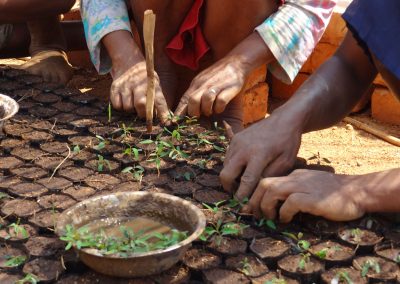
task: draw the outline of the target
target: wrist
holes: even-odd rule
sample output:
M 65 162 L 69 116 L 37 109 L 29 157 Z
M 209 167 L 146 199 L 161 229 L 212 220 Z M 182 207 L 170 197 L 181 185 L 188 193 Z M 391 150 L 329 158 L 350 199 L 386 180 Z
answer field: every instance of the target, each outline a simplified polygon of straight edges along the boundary
M 235 61 L 239 62 L 241 70 L 247 75 L 248 75 L 256 68 L 264 64 L 268 64 L 274 59 L 272 54 L 268 47 L 265 43 L 263 39 L 259 36 L 258 32 L 255 31 L 235 47 L 227 56 L 232 58 Z

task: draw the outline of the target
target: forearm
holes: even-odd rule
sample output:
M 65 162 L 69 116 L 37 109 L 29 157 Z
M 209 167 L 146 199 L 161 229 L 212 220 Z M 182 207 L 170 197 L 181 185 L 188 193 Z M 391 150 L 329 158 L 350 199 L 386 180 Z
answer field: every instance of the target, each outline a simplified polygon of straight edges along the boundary
M 400 212 L 400 168 L 387 171 L 352 177 L 348 177 L 353 185 L 358 188 L 357 195 L 359 204 L 367 213 L 382 212 Z
M 110 57 L 114 67 L 115 64 L 123 64 L 123 62 L 131 62 L 131 60 L 137 63 L 143 61 L 144 57 L 140 49 L 135 42 L 130 32 L 122 30 L 118 30 L 120 31 L 115 31 L 110 33 L 103 37 L 102 41 Z
M 365 53 L 358 45 L 352 36 L 348 35 L 342 45 L 333 57 L 326 62 L 307 80 L 290 100 L 283 106 L 276 111 L 276 115 L 285 116 L 290 115 L 299 124 L 303 133 L 326 128 L 335 124 L 345 117 L 368 89 L 377 73 L 376 69 Z
M 254 32 L 235 47 L 227 56 L 232 58 L 235 62 L 239 62 L 244 71 L 248 75 L 256 68 L 262 65 L 267 64 L 274 60 L 273 55 L 268 47 L 260 36 L 257 32 Z

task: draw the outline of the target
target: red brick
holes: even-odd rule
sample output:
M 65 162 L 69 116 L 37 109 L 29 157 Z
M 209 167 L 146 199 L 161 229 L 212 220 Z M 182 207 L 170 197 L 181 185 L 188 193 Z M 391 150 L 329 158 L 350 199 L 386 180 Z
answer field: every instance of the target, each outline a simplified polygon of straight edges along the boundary
M 246 90 L 250 89 L 260 83 L 266 81 L 267 71 L 267 66 L 265 65 L 263 65 L 258 68 L 257 68 L 251 73 L 246 82 L 246 84 L 244 88 Z
M 267 113 L 268 101 L 268 85 L 265 83 L 260 83 L 245 92 L 244 97 L 243 103 L 244 113 L 244 124 L 246 125 L 255 122 L 264 118 Z
M 400 125 L 400 102 L 395 95 L 391 93 L 389 89 L 382 87 L 376 87 L 376 88 L 372 96 L 372 117 L 380 121 L 397 125 Z
M 299 73 L 292 84 L 288 85 L 282 82 L 273 76 L 270 76 L 268 82 L 271 89 L 270 93 L 272 97 L 283 99 L 289 99 L 297 90 L 308 78 L 310 75 L 306 73 Z

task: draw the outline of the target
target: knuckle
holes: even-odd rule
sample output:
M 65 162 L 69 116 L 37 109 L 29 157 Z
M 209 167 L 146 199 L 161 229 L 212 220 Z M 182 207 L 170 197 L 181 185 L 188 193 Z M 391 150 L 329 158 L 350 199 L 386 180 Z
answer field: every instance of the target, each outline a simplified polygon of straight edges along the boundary
M 255 185 L 253 184 L 257 183 L 257 181 L 256 177 L 250 174 L 243 174 L 241 178 L 241 183 L 248 186 Z
M 196 96 L 190 96 L 188 99 L 188 103 L 192 105 L 196 105 L 199 104 L 200 101 L 198 97 Z

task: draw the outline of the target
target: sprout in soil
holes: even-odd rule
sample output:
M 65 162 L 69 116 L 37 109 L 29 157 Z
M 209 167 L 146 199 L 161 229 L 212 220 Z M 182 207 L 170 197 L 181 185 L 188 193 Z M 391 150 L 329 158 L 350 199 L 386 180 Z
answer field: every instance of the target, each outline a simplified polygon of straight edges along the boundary
M 239 200 L 235 198 L 229 200 L 227 206 L 230 208 L 237 208 L 239 212 L 249 201 L 249 200 L 246 196 L 243 200 Z
M 328 248 L 324 248 L 320 250 L 316 252 L 315 251 L 315 256 L 316 256 L 321 259 L 323 260 L 326 259 L 327 254 L 329 250 Z
M 302 232 L 300 232 L 296 235 L 292 233 L 286 232 L 282 232 L 283 235 L 297 242 L 296 244 L 296 248 L 302 252 L 307 251 L 308 251 L 311 245 L 309 241 L 303 240 L 302 239 L 304 235 Z
M 363 277 L 367 276 L 368 273 L 371 268 L 375 271 L 375 273 L 379 274 L 381 272 L 381 268 L 378 262 L 375 261 L 371 259 L 369 259 L 363 264 L 361 272 L 361 276 Z
M 99 151 L 100 150 L 104 149 L 109 142 L 103 137 L 99 135 L 96 135 L 97 140 L 98 138 L 98 144 L 92 148 L 94 148 L 94 149 Z
M 130 146 L 132 145 L 127 145 L 127 148 L 124 150 L 123 155 L 126 155 L 132 157 L 137 161 L 139 160 L 139 152 L 141 152 L 141 149 L 137 149 L 137 148 Z
M 399 264 L 400 264 L 400 254 L 398 254 L 394 259 L 395 262 Z
M 108 121 L 110 124 L 112 117 L 112 106 L 110 101 L 108 104 L 108 110 L 107 108 L 108 114 Z
M 111 169 L 111 167 L 110 162 L 101 155 L 97 155 L 98 158 L 97 163 L 97 170 L 98 172 L 102 172 L 104 171 L 104 167 L 107 166 L 110 171 Z
M 275 222 L 272 220 L 267 220 L 263 218 L 257 223 L 258 228 L 259 227 L 267 226 L 266 227 L 272 230 L 276 230 L 277 228 Z
M 127 167 L 122 170 L 122 173 L 127 173 L 131 174 L 134 179 L 139 182 L 141 182 L 143 177 L 143 174 L 145 170 L 142 166 L 137 165 L 137 166 L 132 167 L 132 166 Z
M 29 273 L 27 274 L 26 274 L 24 278 L 19 280 L 14 283 L 17 284 L 26 284 L 28 283 L 33 284 L 37 284 L 39 281 L 37 276 L 33 274 Z
M 353 238 L 354 241 L 358 243 L 361 242 L 362 232 L 359 228 L 354 228 L 356 229 L 352 229 L 350 233 L 350 237 Z
M 240 272 L 241 272 L 247 276 L 248 276 L 252 273 L 251 272 L 253 269 L 247 257 L 245 257 L 240 263 L 241 267 Z
M 354 283 L 351 279 L 347 271 L 341 271 L 337 273 L 334 278 L 333 278 L 331 283 L 337 283 L 344 282 L 348 284 L 354 284 Z
M 12 223 L 8 226 L 9 228 L 9 233 L 5 238 L 5 239 L 9 239 L 13 236 L 22 237 L 22 239 L 26 239 L 29 238 L 29 234 L 25 228 L 21 225 L 20 224 L 20 219 L 18 219 L 16 223 Z
M 4 264 L 4 266 L 9 267 L 17 267 L 19 266 L 25 262 L 27 258 L 26 256 L 11 256 L 7 255 L 6 257 L 5 255 L 6 261 Z
M 223 220 L 219 219 L 216 224 L 211 224 L 211 226 L 207 226 L 204 231 L 202 235 L 200 236 L 200 240 L 205 241 L 209 240 L 211 237 L 217 246 L 219 246 L 220 245 L 222 241 L 224 236 L 235 236 L 240 235 L 243 231 L 248 226 L 243 224 L 230 222 L 230 223 L 223 224 Z
M 305 268 L 306 264 L 310 262 L 310 253 L 306 253 L 304 254 L 305 253 L 301 254 L 301 259 L 299 260 L 298 267 L 299 270 L 305 270 Z
M 285 279 L 273 278 L 274 279 L 265 282 L 264 284 L 285 284 L 287 283 Z
M 205 203 L 202 203 L 203 206 L 208 210 L 215 214 L 216 213 L 220 212 L 218 211 L 222 211 L 224 212 L 228 210 L 221 207 L 225 201 L 225 200 L 222 201 L 220 201 L 216 203 L 212 203 L 214 204 L 211 206 Z
M 73 148 L 73 153 L 75 154 L 79 154 L 81 150 L 79 145 L 75 145 Z
M 173 229 L 170 234 L 163 234 L 156 232 L 147 234 L 142 231 L 136 232 L 129 228 L 123 226 L 119 227 L 123 237 L 108 236 L 102 231 L 96 234 L 90 232 L 87 227 L 76 229 L 71 225 L 67 225 L 65 234 L 60 239 L 67 242 L 66 251 L 74 247 L 78 249 L 94 249 L 103 255 L 116 255 L 120 257 L 129 257 L 131 254 L 147 252 L 167 248 L 176 244 L 187 238 L 187 232 L 184 232 Z
M 116 131 L 121 130 L 122 130 L 122 134 L 121 136 L 125 138 L 125 137 L 129 137 L 131 134 L 131 133 L 134 129 L 134 128 L 130 126 L 126 126 L 125 123 L 122 123 L 122 127 Z

